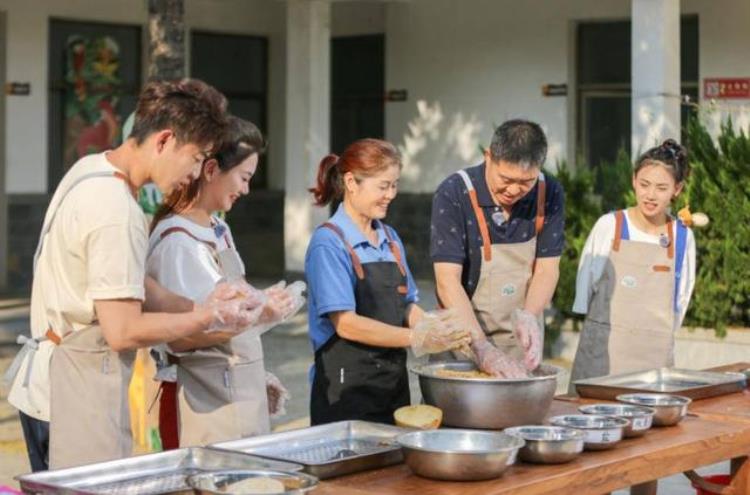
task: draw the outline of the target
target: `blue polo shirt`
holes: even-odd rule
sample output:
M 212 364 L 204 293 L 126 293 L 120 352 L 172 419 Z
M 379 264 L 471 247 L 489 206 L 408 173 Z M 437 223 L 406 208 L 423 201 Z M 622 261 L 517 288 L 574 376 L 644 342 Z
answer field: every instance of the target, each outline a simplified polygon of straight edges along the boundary
M 307 249 L 305 260 L 305 274 L 308 286 L 308 314 L 310 338 L 314 351 L 324 345 L 336 331 L 327 315 L 332 312 L 356 310 L 355 295 L 356 276 L 350 254 L 339 236 L 328 228 L 318 228 L 314 233 Z M 407 293 L 405 297 L 408 304 L 418 302 L 418 291 L 406 260 L 406 254 L 403 244 L 394 229 L 376 220 L 375 225 L 378 236 L 377 246 L 371 244 L 345 211 L 342 202 L 334 215 L 327 221 L 339 227 L 359 258 L 362 264 L 383 261 L 395 261 L 384 228 L 388 228 L 390 236 L 397 244 L 405 267 L 407 279 Z
M 479 280 L 482 238 L 464 181 L 457 173 L 448 177 L 440 184 L 433 197 L 431 224 L 430 255 L 433 262 L 449 262 L 463 265 L 462 284 L 470 298 Z M 485 178 L 485 163 L 476 166 L 465 169 L 475 187 L 478 203 L 484 214 L 492 244 L 517 243 L 526 242 L 535 235 L 535 224 L 538 183 L 512 207 L 510 218 L 499 225 L 491 219 L 493 214 L 502 210 L 494 202 Z M 536 257 L 559 257 L 564 250 L 564 195 L 561 185 L 553 178 L 546 176 L 545 218 L 542 230 L 537 238 Z

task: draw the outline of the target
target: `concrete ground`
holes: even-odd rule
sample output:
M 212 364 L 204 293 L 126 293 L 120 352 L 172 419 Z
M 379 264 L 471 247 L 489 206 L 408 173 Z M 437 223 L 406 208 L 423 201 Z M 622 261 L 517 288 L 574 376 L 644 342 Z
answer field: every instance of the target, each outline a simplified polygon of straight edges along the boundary
M 310 391 L 307 374 L 312 361 L 312 353 L 307 335 L 307 318 L 304 312 L 285 325 L 276 328 L 263 337 L 266 365 L 267 369 L 278 376 L 290 391 L 291 395 L 286 414 L 272 420 L 274 429 L 290 429 L 309 425 L 308 404 Z M 7 390 L 0 389 L 0 485 L 17 486 L 12 477 L 29 471 L 21 428 L 16 411 L 5 401 Z M 4 372 L 18 347 L 14 343 L 16 334 L 25 332 L 28 326 L 28 312 L 27 301 L 21 300 L 0 301 L 0 374 Z M 686 495 L 696 493 L 681 474 L 661 481 L 659 494 Z M 434 289 L 429 283 L 421 282 L 424 308 L 434 308 Z M 729 468 L 727 462 L 698 470 L 702 474 L 727 473 Z M 417 383 L 412 381 L 412 399 L 416 404 L 421 398 Z M 565 391 L 568 383 L 560 383 L 559 390 Z M 569 366 L 569 363 L 554 362 L 559 365 Z M 616 492 L 618 495 L 628 493 L 624 490 Z

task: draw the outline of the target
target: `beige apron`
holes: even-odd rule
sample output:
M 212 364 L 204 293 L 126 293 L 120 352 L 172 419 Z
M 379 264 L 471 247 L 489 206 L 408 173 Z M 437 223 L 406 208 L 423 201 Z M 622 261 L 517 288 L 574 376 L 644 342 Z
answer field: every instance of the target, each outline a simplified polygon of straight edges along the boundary
M 69 333 L 60 341 L 59 337 L 51 336 L 50 340 L 59 342 L 52 354 L 50 365 L 51 411 L 49 461 L 50 468 L 54 469 L 122 458 L 132 455 L 132 438 L 128 402 L 128 391 L 135 351 L 115 352 L 111 350 L 103 336 L 100 325 L 92 325 L 81 330 Z
M 483 210 L 479 205 L 474 187 L 467 173 L 463 170 L 458 172 L 466 185 L 482 238 L 482 257 L 479 280 L 471 299 L 472 306 L 478 321 L 486 335 L 491 338 L 497 347 L 520 360 L 524 358 L 524 351 L 516 342 L 511 317 L 514 310 L 523 308 L 533 271 L 536 254 L 537 237 L 543 227 L 546 186 L 544 175 L 539 175 L 535 229 L 536 235 L 527 241 L 520 243 L 492 244 Z M 541 317 L 539 321 L 543 339 L 543 321 Z
M 268 433 L 270 428 L 262 345 L 259 336 L 247 332 L 231 339 L 228 343 L 170 357 L 171 362 L 177 364 L 177 385 L 179 432 L 180 447 L 202 445 Z M 226 278 L 243 276 L 235 272 L 240 269 L 241 263 L 228 238 L 224 238 L 230 248 L 217 252 L 216 243 L 198 238 L 186 229 L 173 226 L 162 234 L 161 239 L 175 232 L 181 232 L 208 246 L 214 254 L 218 265 Z
M 135 351 L 117 353 L 111 350 L 103 336 L 101 328 L 94 322 L 91 326 L 61 336 L 50 328 L 45 336 L 56 345 L 52 353 L 50 363 L 50 433 L 49 466 L 53 469 L 125 457 L 132 454 L 132 441 L 128 403 L 128 391 Z M 124 181 L 133 190 L 124 174 L 115 171 L 93 173 L 82 176 L 69 186 L 62 196 L 41 234 L 34 260 L 35 267 L 43 248 L 44 240 L 65 197 L 75 186 L 88 179 L 98 177 L 113 177 Z
M 624 211 L 617 211 L 615 237 L 605 270 L 595 289 L 581 334 L 572 370 L 570 392 L 574 392 L 573 381 L 583 379 L 663 367 L 673 365 L 674 355 L 674 322 L 673 295 L 675 287 L 674 276 L 674 244 L 672 220 L 667 222 L 668 244 L 665 248 L 656 244 L 622 239 L 622 227 L 625 220 Z

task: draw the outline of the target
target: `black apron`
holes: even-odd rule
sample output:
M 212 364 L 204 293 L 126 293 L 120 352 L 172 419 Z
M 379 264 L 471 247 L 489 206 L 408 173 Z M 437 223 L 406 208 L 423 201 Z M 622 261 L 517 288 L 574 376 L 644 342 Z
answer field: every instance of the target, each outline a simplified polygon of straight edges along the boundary
M 405 349 L 377 347 L 344 339 L 335 334 L 315 353 L 315 369 L 311 397 L 311 424 L 316 425 L 345 420 L 362 420 L 394 424 L 393 412 L 398 408 L 410 404 L 408 373 L 406 367 L 407 354 Z M 361 264 L 358 257 L 338 226 L 327 223 L 322 226 L 333 230 L 342 240 L 350 253 L 357 277 L 355 288 L 356 314 L 398 327 L 403 327 L 405 322 L 407 285 L 406 274 L 397 245 L 383 226 L 396 262 L 385 261 Z

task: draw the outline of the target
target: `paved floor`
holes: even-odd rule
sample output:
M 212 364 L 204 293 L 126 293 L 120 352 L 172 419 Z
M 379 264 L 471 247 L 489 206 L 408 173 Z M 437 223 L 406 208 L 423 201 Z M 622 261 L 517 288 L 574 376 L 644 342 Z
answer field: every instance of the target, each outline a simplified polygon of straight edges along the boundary
M 308 412 L 309 388 L 307 374 L 312 361 L 312 354 L 307 335 L 306 314 L 300 314 L 287 324 L 276 328 L 263 337 L 266 365 L 267 369 L 277 375 L 289 390 L 292 396 L 287 406 L 287 414 L 273 420 L 273 426 L 279 430 L 309 425 Z M 5 400 L 5 390 L 0 390 L 0 486 L 5 484 L 15 486 L 12 476 L 29 471 L 22 434 L 16 411 Z M 0 302 L 0 374 L 8 366 L 17 346 L 13 343 L 18 332 L 26 330 L 28 323 L 28 310 L 24 301 Z M 671 477 L 661 482 L 659 494 L 686 495 L 695 493 L 683 475 Z M 426 295 L 422 305 L 428 309 L 434 306 L 434 292 L 428 284 L 421 283 L 422 293 Z M 724 463 L 699 470 L 702 474 L 728 472 L 728 464 Z M 412 382 L 412 402 L 418 402 L 421 397 L 416 382 Z M 564 391 L 568 384 L 562 383 L 559 388 Z M 619 490 L 617 494 L 628 493 Z

